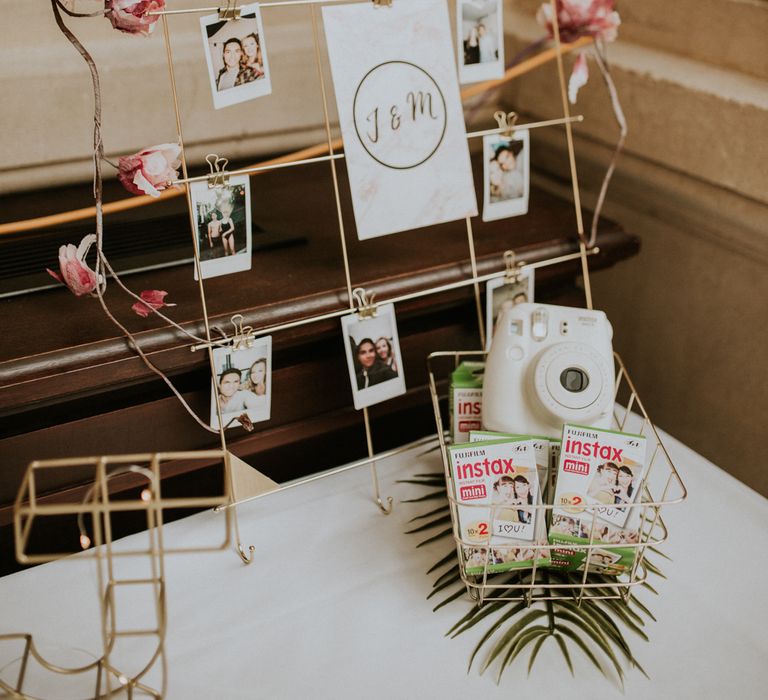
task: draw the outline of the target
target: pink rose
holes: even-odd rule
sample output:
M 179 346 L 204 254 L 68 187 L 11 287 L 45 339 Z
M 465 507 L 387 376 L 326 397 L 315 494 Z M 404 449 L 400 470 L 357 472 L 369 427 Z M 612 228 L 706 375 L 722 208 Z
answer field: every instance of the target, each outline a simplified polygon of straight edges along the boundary
M 614 10 L 615 0 L 557 0 L 556 4 L 559 30 L 561 39 L 564 43 L 570 43 L 584 36 L 589 36 L 609 42 L 614 41 L 617 37 L 617 28 L 621 22 L 619 14 Z M 553 35 L 552 8 L 550 2 L 545 2 L 540 7 L 537 13 L 537 21 Z
M 159 309 L 165 307 L 172 307 L 176 304 L 165 303 L 164 300 L 168 293 L 167 291 L 157 290 L 143 290 L 140 294 L 142 301 L 134 303 L 131 308 L 136 314 L 144 318 L 148 317 L 153 309 Z
M 59 250 L 59 256 L 60 274 L 47 268 L 47 272 L 58 281 L 65 285 L 77 296 L 91 294 L 96 290 L 97 284 L 96 273 L 86 265 L 85 259 L 91 246 L 96 240 L 96 236 L 92 234 L 83 238 L 78 247 L 71 244 L 61 246 Z
M 147 194 L 155 197 L 159 196 L 160 191 L 167 188 L 169 182 L 177 178 L 180 161 L 179 157 L 181 149 L 178 144 L 170 143 L 150 147 L 133 155 L 119 158 L 118 165 L 119 169 L 118 178 L 125 188 L 133 194 Z
M 109 18 L 114 28 L 130 34 L 141 34 L 147 36 L 152 32 L 159 17 L 158 15 L 148 15 L 149 12 L 161 11 L 165 9 L 165 0 L 105 0 L 105 13 Z

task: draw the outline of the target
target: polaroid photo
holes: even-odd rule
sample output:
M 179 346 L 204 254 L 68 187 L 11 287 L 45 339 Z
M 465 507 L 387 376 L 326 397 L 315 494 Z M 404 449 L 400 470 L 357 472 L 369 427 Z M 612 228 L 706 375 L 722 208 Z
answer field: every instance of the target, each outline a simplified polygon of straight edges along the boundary
M 394 307 L 393 303 L 377 307 L 376 317 L 362 318 L 358 314 L 346 316 L 341 319 L 347 362 L 355 409 L 361 409 L 405 393 L 406 389 Z
M 533 269 L 529 268 L 522 271 L 516 282 L 508 283 L 505 278 L 499 278 L 488 280 L 486 287 L 486 351 L 490 350 L 492 340 L 501 312 L 520 303 L 534 303 L 535 274 Z
M 580 532 L 580 522 L 577 518 L 555 513 L 552 517 L 552 523 L 550 529 L 550 534 L 561 534 L 573 537 L 578 537 Z
M 589 570 L 596 573 L 616 574 L 621 572 L 627 567 L 616 564 L 622 559 L 622 555 L 618 552 L 595 548 L 592 552 L 589 562 Z M 587 559 L 587 555 L 585 551 L 584 558 L 575 571 L 584 571 Z
M 515 131 L 511 139 L 498 135 L 487 136 L 483 138 L 484 159 L 484 203 L 482 215 L 482 221 L 490 221 L 527 214 L 528 209 L 530 182 L 530 141 L 528 129 L 520 129 Z
M 504 53 L 503 0 L 456 0 L 457 32 L 457 54 L 459 61 L 459 73 L 460 83 L 464 84 L 500 78 L 505 74 Z
M 191 183 L 190 191 L 196 222 L 198 250 L 201 262 L 202 279 L 250 270 L 252 265 L 252 232 L 250 198 L 250 186 L 248 176 L 231 176 L 228 185 L 210 188 L 207 181 Z
M 241 18 L 237 20 L 220 20 L 218 13 L 201 17 L 200 22 L 214 107 L 218 109 L 267 95 L 271 93 L 271 80 L 259 3 L 241 6 Z
M 271 335 L 254 339 L 252 347 L 235 349 L 231 347 L 220 347 L 213 350 L 215 377 L 212 382 L 211 403 L 211 426 L 219 430 L 219 423 L 216 402 L 218 401 L 223 423 L 225 428 L 242 426 L 245 421 L 244 414 L 251 423 L 266 421 L 270 418 L 271 404 L 272 340 Z

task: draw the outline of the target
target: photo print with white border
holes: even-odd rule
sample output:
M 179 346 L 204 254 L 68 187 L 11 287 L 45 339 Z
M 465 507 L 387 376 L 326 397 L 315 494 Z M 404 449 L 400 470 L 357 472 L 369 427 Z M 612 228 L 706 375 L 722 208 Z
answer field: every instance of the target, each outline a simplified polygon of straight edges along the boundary
M 457 54 L 459 62 L 459 76 L 461 84 L 465 84 L 500 78 L 504 75 L 505 69 L 504 59 L 503 0 L 456 0 L 457 34 Z
M 197 242 L 203 279 L 249 270 L 252 265 L 252 232 L 250 198 L 250 183 L 247 175 L 231 176 L 228 184 L 223 186 L 209 187 L 207 181 L 190 183 L 190 190 L 197 231 Z
M 622 462 L 618 463 L 609 461 L 598 465 L 587 489 L 586 502 L 590 504 L 609 506 L 597 509 L 597 518 L 623 528 L 629 515 L 630 508 L 621 506 L 628 506 L 636 501 L 644 466 Z
M 217 14 L 201 17 L 200 22 L 214 107 L 218 109 L 267 95 L 272 92 L 269 66 L 259 3 L 241 6 L 241 17 L 237 20 L 221 20 Z
M 272 336 L 257 337 L 250 348 L 217 347 L 212 351 L 216 378 L 212 381 L 211 402 L 211 426 L 215 429 L 220 429 L 215 401 L 219 401 L 224 427 L 241 427 L 240 417 L 245 413 L 252 424 L 269 420 L 271 408 Z
M 482 215 L 482 221 L 490 221 L 527 214 L 528 210 L 530 179 L 530 141 L 528 129 L 516 129 L 511 139 L 498 135 L 487 136 L 483 138 L 484 159 L 484 203 Z
M 499 316 L 501 312 L 520 303 L 534 302 L 534 282 L 535 278 L 534 269 L 529 268 L 522 270 L 515 282 L 509 282 L 503 277 L 489 280 L 486 285 L 486 350 L 490 350 L 490 347 Z
M 376 317 L 362 318 L 357 314 L 345 316 L 341 320 L 346 355 L 355 409 L 361 409 L 405 393 L 406 389 L 394 308 L 394 304 L 385 304 L 376 308 Z
M 608 572 L 614 569 L 613 565 L 621 559 L 622 555 L 614 551 L 610 551 L 598 548 L 594 548 L 592 552 L 589 563 L 589 569 L 599 573 Z M 586 564 L 586 556 L 584 560 L 577 568 L 576 571 L 583 571 Z

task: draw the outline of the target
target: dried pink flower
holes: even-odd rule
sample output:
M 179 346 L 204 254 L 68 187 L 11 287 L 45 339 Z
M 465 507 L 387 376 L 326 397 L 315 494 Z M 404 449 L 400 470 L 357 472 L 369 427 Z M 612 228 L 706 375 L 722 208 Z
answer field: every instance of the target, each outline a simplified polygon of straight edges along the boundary
M 85 259 L 92 244 L 96 242 L 96 237 L 93 233 L 82 239 L 78 247 L 72 244 L 62 245 L 59 249 L 59 256 L 60 274 L 46 267 L 47 272 L 58 281 L 66 286 L 77 296 L 94 293 L 97 286 L 97 277 L 95 272 L 85 263 Z
M 254 428 L 254 425 L 247 413 L 243 413 L 237 419 L 242 427 L 248 432 L 253 432 Z
M 168 293 L 167 291 L 157 290 L 143 290 L 140 294 L 142 301 L 134 303 L 131 308 L 136 314 L 144 318 L 148 317 L 152 310 L 156 310 L 165 307 L 169 307 L 176 306 L 176 304 L 166 303 L 164 300 Z
M 568 85 L 568 93 L 569 101 L 573 104 L 577 103 L 576 102 L 579 89 L 585 85 L 588 81 L 589 75 L 587 59 L 585 52 L 581 52 L 577 57 L 572 70 Z
M 180 165 L 180 148 L 178 144 L 168 143 L 150 147 L 132 155 L 119 158 L 118 165 L 119 169 L 118 178 L 125 188 L 133 194 L 147 194 L 155 197 L 159 196 L 160 191 L 166 189 L 168 183 L 178 177 L 178 169 Z
M 621 22 L 619 14 L 614 9 L 616 0 L 556 0 L 557 14 L 560 37 L 563 42 L 570 43 L 584 36 L 589 36 L 608 42 L 614 41 L 617 37 L 617 29 Z M 552 7 L 549 2 L 545 2 L 540 6 L 535 19 L 553 35 L 553 22 Z
M 159 16 L 155 15 L 148 15 L 149 12 L 161 11 L 165 9 L 165 0 L 105 0 L 105 15 L 108 16 L 114 28 L 130 34 L 141 34 L 147 36 L 152 32 Z

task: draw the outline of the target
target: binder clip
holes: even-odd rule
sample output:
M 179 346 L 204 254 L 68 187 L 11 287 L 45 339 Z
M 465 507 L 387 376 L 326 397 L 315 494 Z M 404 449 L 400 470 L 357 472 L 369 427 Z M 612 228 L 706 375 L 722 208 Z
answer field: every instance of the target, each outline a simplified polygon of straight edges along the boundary
M 232 347 L 234 351 L 252 348 L 255 342 L 255 334 L 252 326 L 243 326 L 244 318 L 242 314 L 236 314 L 231 317 L 231 322 L 234 329 L 234 333 L 232 337 Z
M 218 15 L 221 20 L 237 20 L 241 19 L 241 9 L 235 1 L 233 4 L 232 0 L 228 0 L 226 7 L 218 9 Z
M 508 139 L 512 138 L 519 117 L 517 113 L 513 111 L 506 113 L 502 111 L 498 111 L 494 113 L 494 117 L 498 124 L 502 136 Z
M 375 292 L 368 292 L 363 288 L 360 287 L 353 290 L 353 297 L 357 305 L 358 315 L 361 319 L 365 319 L 374 318 L 377 314 L 377 308 L 375 302 Z
M 210 168 L 210 173 L 208 177 L 208 189 L 224 187 L 228 185 L 229 181 L 229 175 L 226 171 L 226 167 L 228 163 L 228 159 L 220 157 L 215 154 L 208 154 L 205 159 L 208 163 Z
M 517 263 L 515 254 L 513 250 L 508 250 L 503 253 L 503 258 L 505 265 L 505 284 L 513 284 L 518 281 L 522 273 L 522 269 L 525 264 L 521 261 Z

